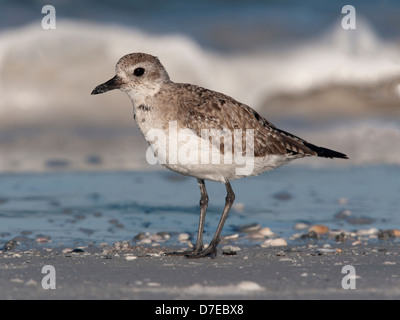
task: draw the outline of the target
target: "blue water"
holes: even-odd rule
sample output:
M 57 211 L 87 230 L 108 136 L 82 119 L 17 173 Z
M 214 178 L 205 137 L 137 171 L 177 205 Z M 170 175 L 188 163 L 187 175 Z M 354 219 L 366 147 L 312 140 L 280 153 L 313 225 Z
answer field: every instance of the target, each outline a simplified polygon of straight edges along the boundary
M 104 126 L 110 120 L 101 103 L 110 104 L 109 100 L 93 100 L 89 93 L 100 80 L 94 71 L 104 67 L 104 74 L 111 73 L 117 57 L 136 49 L 136 39 L 143 39 L 137 30 L 150 33 L 146 50 L 161 52 L 163 57 L 186 82 L 201 83 L 207 86 L 225 92 L 255 107 L 262 106 L 264 93 L 297 88 L 303 84 L 303 75 L 316 86 L 336 80 L 337 67 L 330 71 L 329 66 L 352 67 L 349 77 L 357 83 L 374 77 L 386 79 L 398 66 L 398 45 L 400 37 L 400 0 L 377 0 L 351 1 L 357 11 L 357 21 L 364 21 L 354 34 L 359 41 L 343 41 L 340 23 L 343 1 L 212 1 L 208 0 L 184 1 L 132 1 L 128 0 L 100 1 L 2 0 L 0 6 L 0 35 L 3 71 L 8 80 L 0 88 L 5 90 L 0 106 L 2 124 L 16 132 L 12 134 L 2 128 L 0 140 L 2 155 L 16 154 L 4 166 L 9 171 L 15 163 L 44 158 L 34 169 L 39 170 L 48 161 L 47 154 L 56 154 L 68 140 L 63 138 L 46 146 L 47 139 L 17 144 L 23 128 L 55 128 L 60 135 L 60 125 L 69 124 L 74 130 L 70 144 L 75 147 L 82 138 L 75 134 L 82 122 L 84 128 L 95 122 L 88 114 L 82 115 L 82 110 L 104 113 L 106 121 L 98 126 Z M 196 180 L 188 178 L 181 178 L 168 172 L 106 172 L 101 170 L 97 172 L 64 172 L 37 174 L 0 174 L 0 245 L 11 239 L 24 237 L 33 241 L 38 235 L 50 236 L 54 245 L 69 245 L 129 240 L 140 232 L 188 232 L 193 236 L 197 228 L 199 193 Z M 380 165 L 363 167 L 319 168 L 288 166 L 258 177 L 233 182 L 237 203 L 244 203 L 244 211 L 232 210 L 223 234 L 235 233 L 238 226 L 256 222 L 286 239 L 294 233 L 293 227 L 297 222 L 320 223 L 335 229 L 353 230 L 374 227 L 381 229 L 400 228 L 399 195 L 400 189 L 399 166 Z M 343 125 L 332 140 L 341 143 L 336 149 L 353 154 L 354 163 L 398 163 L 397 150 L 392 147 L 398 142 L 398 120 L 383 124 L 378 120 L 376 126 L 369 123 Z M 222 184 L 208 183 L 210 202 L 206 224 L 206 240 L 212 238 L 224 204 L 225 190 Z M 55 5 L 58 21 L 68 19 L 71 23 L 59 23 L 55 33 L 40 30 L 42 5 Z M 369 218 L 370 224 L 358 225 L 336 219 L 334 215 L 344 209 L 350 210 L 354 217 Z M 132 33 L 125 34 L 125 28 L 115 28 L 113 32 L 95 39 L 99 25 L 118 25 L 131 28 Z M 314 46 L 304 40 L 317 39 L 327 31 L 339 29 L 340 33 L 332 32 L 325 42 L 316 41 Z M 295 46 L 300 42 L 308 48 L 307 55 L 301 49 L 279 51 L 280 47 Z M 169 47 L 158 48 L 159 34 L 169 35 Z M 127 117 L 125 111 L 115 108 L 115 124 Z M 276 50 L 255 60 L 251 52 Z M 17 95 L 22 99 L 13 99 L 23 82 L 28 95 Z M 58 76 L 49 78 L 47 66 L 48 60 Z M 274 195 L 285 191 L 290 195 L 288 200 L 281 200 Z M 84 144 L 82 153 L 77 152 L 77 159 L 85 159 L 87 151 Z M 195 45 L 171 36 L 186 35 Z M 103 138 L 100 150 L 105 154 L 109 152 Z M 22 34 L 5 32 L 22 26 Z M 339 205 L 338 198 L 348 198 L 348 205 Z M 259 83 L 263 84 L 258 93 L 251 90 Z M 22 76 L 13 70 L 14 63 L 16 70 L 25 70 Z M 239 59 L 226 59 L 239 52 Z M 180 48 L 181 56 L 170 50 Z M 92 27 L 81 22 L 97 22 Z M 226 68 L 227 61 L 234 64 L 233 68 Z M 32 168 L 30 163 L 21 169 Z M 118 152 L 126 152 L 122 145 Z M 72 154 L 67 147 L 64 154 Z M 58 114 L 61 109 L 70 112 Z M 26 41 L 19 41 L 24 34 Z M 82 70 L 78 77 L 74 73 Z
M 0 174 L 0 245 L 11 239 L 20 238 L 33 243 L 38 235 L 51 237 L 53 246 L 66 246 L 108 243 L 123 240 L 130 240 L 140 232 L 169 232 L 172 236 L 170 244 L 179 244 L 175 235 L 186 231 L 195 239 L 199 210 L 199 190 L 195 179 L 181 176 L 165 171 L 149 172 L 121 172 L 21 174 Z M 293 229 L 296 223 L 323 224 L 331 228 L 351 231 L 375 227 L 379 229 L 400 229 L 400 167 L 391 166 L 327 168 L 310 168 L 290 165 L 260 176 L 231 182 L 236 195 L 236 202 L 245 205 L 243 210 L 232 210 L 222 235 L 236 234 L 238 226 L 256 223 L 264 227 L 270 227 L 273 232 L 287 239 L 297 231 Z M 224 204 L 225 190 L 223 184 L 207 182 L 210 201 L 206 223 L 205 240 L 209 242 L 215 230 Z M 350 210 L 353 218 L 368 218 L 365 223 L 355 225 L 344 220 L 337 219 L 334 215 L 344 209 Z M 339 204 L 338 198 L 347 198 L 348 204 Z M 289 196 L 284 199 L 278 197 L 282 192 Z
M 56 8 L 57 18 L 77 19 L 87 21 L 125 25 L 158 34 L 186 34 L 200 44 L 214 49 L 238 51 L 253 49 L 300 41 L 324 32 L 344 16 L 341 12 L 342 7 L 348 3 L 341 1 L 320 1 L 314 0 L 292 1 L 260 0 L 254 1 L 213 1 L 209 0 L 183 1 L 176 0 L 166 1 L 161 0 L 145 1 L 117 0 L 111 1 L 105 0 L 101 1 L 89 0 L 51 1 L 43 0 L 31 1 L 19 0 L 7 1 L 3 0 L 0 5 L 0 28 L 4 29 L 23 25 L 35 21 L 39 23 L 44 15 L 40 13 L 42 6 L 50 4 Z M 383 38 L 399 38 L 400 34 L 399 22 L 400 10 L 400 2 L 395 0 L 377 1 L 373 0 L 355 1 L 350 2 L 356 8 L 357 16 L 368 21 Z

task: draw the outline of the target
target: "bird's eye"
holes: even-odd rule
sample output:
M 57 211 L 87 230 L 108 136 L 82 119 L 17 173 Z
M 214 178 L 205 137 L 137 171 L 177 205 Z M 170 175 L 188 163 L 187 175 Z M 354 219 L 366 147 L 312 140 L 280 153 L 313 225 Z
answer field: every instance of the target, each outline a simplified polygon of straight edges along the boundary
M 145 71 L 145 69 L 140 67 L 138 68 L 136 68 L 133 73 L 135 76 L 139 77 L 143 75 Z

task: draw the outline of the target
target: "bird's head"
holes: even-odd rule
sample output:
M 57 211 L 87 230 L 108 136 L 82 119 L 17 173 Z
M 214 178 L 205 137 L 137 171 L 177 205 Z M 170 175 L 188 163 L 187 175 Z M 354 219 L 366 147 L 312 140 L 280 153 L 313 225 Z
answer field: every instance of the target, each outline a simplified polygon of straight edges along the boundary
M 158 58 L 148 54 L 142 53 L 132 53 L 124 56 L 119 60 L 116 66 L 116 75 L 105 83 L 99 85 L 92 91 L 92 95 L 104 93 L 111 90 L 119 89 L 127 93 L 135 104 L 137 103 L 134 102 L 141 103 L 136 100 L 142 100 L 157 93 L 163 84 L 170 81 L 168 74 Z

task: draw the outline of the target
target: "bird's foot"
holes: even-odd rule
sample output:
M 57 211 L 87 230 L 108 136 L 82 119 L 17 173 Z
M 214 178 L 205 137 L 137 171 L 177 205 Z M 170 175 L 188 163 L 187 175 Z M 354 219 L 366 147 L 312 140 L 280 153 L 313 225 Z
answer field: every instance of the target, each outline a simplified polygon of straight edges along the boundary
M 185 255 L 186 258 L 191 259 L 195 259 L 202 258 L 208 256 L 210 256 L 212 259 L 216 257 L 217 255 L 217 243 L 215 243 L 211 242 L 209 246 L 205 249 L 199 252 L 193 252 L 187 255 Z
M 186 256 L 186 257 L 191 255 L 195 255 L 203 251 L 203 245 L 199 247 L 196 246 L 194 249 L 190 250 L 181 251 L 165 252 L 164 255 L 171 256 Z
M 186 256 L 192 254 L 196 250 L 188 250 L 186 251 L 178 251 L 168 252 L 164 252 L 164 255 L 171 256 Z

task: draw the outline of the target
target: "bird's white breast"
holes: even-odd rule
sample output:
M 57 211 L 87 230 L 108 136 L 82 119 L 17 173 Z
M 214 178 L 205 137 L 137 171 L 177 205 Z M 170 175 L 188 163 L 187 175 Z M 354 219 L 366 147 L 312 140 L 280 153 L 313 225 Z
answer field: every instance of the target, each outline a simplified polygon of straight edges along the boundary
M 271 170 L 288 162 L 289 158 L 278 155 L 271 155 L 264 157 L 256 157 L 238 158 L 232 153 L 227 153 L 223 154 L 219 148 L 214 145 L 208 140 L 203 139 L 190 129 L 186 128 L 178 128 L 177 123 L 173 121 L 170 122 L 168 127 L 161 128 L 155 114 L 150 111 L 139 111 L 136 115 L 136 120 L 151 149 L 147 150 L 148 161 L 153 164 L 158 163 L 173 171 L 186 175 L 202 179 L 222 182 L 226 182 L 248 176 L 258 175 L 263 172 Z M 157 161 L 153 156 L 157 156 Z

